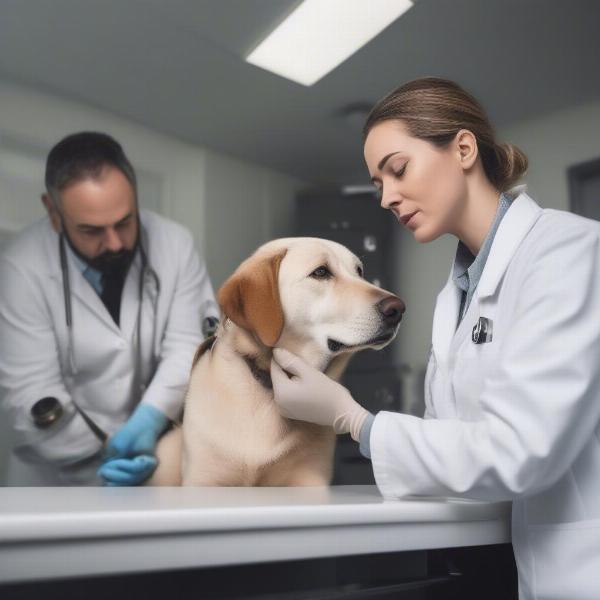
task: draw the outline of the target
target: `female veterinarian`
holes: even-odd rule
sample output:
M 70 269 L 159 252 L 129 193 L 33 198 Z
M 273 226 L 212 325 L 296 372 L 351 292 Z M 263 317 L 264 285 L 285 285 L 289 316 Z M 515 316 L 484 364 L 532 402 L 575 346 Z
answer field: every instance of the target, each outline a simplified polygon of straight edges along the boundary
M 272 371 L 276 400 L 284 416 L 335 427 L 337 433 L 349 432 L 372 462 L 377 486 L 386 498 L 413 496 L 450 496 L 493 501 L 512 500 L 512 539 L 519 575 L 519 592 L 521 600 L 597 600 L 600 596 L 600 230 L 596 222 L 566 212 L 542 209 L 528 194 L 508 191 L 527 167 L 527 159 L 514 145 L 496 143 L 491 125 L 478 102 L 453 82 L 428 77 L 411 82 L 390 93 L 374 107 L 366 122 L 364 152 L 370 176 L 381 193 L 381 207 L 391 210 L 418 242 L 429 242 L 448 232 L 458 238 L 458 248 L 446 285 L 439 294 L 433 318 L 432 348 L 426 373 L 424 418 L 383 411 L 373 416 L 356 403 L 347 390 L 286 351 L 276 350 Z M 289 380 L 278 365 L 293 375 Z

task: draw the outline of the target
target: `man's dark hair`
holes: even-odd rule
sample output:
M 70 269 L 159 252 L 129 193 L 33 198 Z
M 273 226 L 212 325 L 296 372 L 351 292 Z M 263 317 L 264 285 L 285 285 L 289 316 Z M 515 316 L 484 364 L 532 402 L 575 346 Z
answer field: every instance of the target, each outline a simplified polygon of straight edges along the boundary
M 65 137 L 52 148 L 47 157 L 45 175 L 45 184 L 48 193 L 56 204 L 59 200 L 61 191 L 71 184 L 87 178 L 98 178 L 104 167 L 111 166 L 120 170 L 132 186 L 137 196 L 137 185 L 135 173 L 120 144 L 107 134 L 95 132 L 80 132 Z

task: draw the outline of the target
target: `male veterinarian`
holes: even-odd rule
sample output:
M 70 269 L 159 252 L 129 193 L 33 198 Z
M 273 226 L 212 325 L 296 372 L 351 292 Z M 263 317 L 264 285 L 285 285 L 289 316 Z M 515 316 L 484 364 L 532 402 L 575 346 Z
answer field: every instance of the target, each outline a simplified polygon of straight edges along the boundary
M 158 437 L 180 412 L 193 355 L 206 327 L 215 323 L 219 313 L 204 262 L 195 251 L 191 234 L 181 226 L 156 214 L 138 210 L 136 175 L 120 145 L 106 134 L 85 132 L 69 135 L 52 148 L 47 158 L 43 202 L 49 216 L 24 230 L 0 255 L 0 398 L 16 434 L 8 472 L 8 485 L 135 485 L 144 481 L 156 467 L 154 452 Z

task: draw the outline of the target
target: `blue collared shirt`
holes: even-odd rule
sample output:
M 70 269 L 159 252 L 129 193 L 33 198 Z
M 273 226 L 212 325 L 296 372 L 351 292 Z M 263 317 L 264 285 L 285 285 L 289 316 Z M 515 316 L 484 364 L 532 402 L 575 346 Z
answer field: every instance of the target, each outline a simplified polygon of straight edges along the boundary
M 103 288 L 102 280 L 102 276 L 101 272 L 95 269 L 89 265 L 78 256 L 74 253 L 74 257 L 77 264 L 83 275 L 86 279 L 92 286 L 99 296 L 102 294 Z
M 485 267 L 497 230 L 511 203 L 511 198 L 503 193 L 500 197 L 495 218 L 481 247 L 475 258 L 462 241 L 459 241 L 455 258 L 452 278 L 455 284 L 463 291 L 457 323 L 457 328 L 466 313 Z M 361 454 L 367 458 L 371 458 L 370 447 L 370 433 L 376 416 L 369 414 L 362 426 L 359 434 L 360 450 Z
M 481 247 L 475 258 L 465 245 L 459 240 L 454 264 L 452 277 L 455 284 L 463 291 L 458 321 L 458 325 L 467 311 L 482 274 L 490 252 L 492 244 L 499 226 L 510 205 L 511 201 L 507 195 L 501 194 L 495 218 Z

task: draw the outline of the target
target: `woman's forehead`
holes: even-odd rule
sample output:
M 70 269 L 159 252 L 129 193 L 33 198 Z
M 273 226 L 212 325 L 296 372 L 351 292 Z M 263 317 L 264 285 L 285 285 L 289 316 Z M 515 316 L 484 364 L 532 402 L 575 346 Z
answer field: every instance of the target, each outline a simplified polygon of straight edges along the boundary
M 425 140 L 420 139 L 410 134 L 403 123 L 399 121 L 386 121 L 376 125 L 369 133 L 365 141 L 364 150 L 364 156 L 371 172 L 379 170 L 379 166 L 385 158 L 394 155 L 409 157 L 421 152 L 426 152 L 431 150 L 431 144 Z
M 374 126 L 370 131 L 365 141 L 365 154 L 373 152 L 387 154 L 391 152 L 407 152 L 415 138 L 409 135 L 403 123 L 394 121 L 385 121 Z

